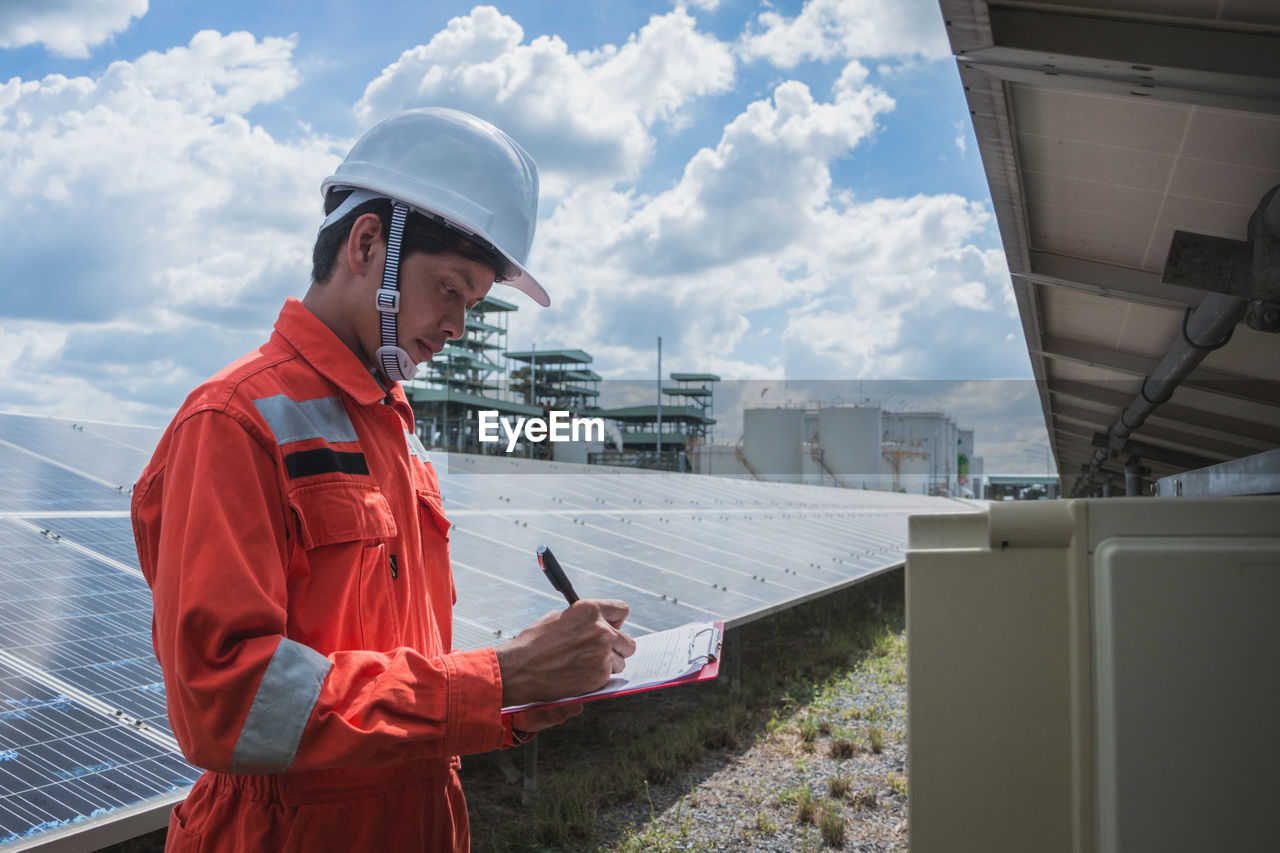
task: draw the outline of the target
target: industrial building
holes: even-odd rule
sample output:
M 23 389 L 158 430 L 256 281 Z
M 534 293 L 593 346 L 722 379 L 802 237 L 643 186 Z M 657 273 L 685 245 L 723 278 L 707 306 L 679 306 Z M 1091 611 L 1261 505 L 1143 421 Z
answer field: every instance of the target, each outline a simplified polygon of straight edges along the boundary
M 983 496 L 983 460 L 974 454 L 974 431 L 959 428 L 951 417 L 941 412 L 892 412 L 877 405 L 812 405 L 745 409 L 741 442 L 731 445 L 698 446 L 692 454 L 695 472 L 772 481 L 949 496 Z
M 712 416 L 714 409 L 714 387 L 721 377 L 708 373 L 673 372 L 668 375 L 674 385 L 662 385 L 658 403 L 598 410 L 597 414 L 614 422 L 617 430 L 617 443 L 612 447 L 606 447 L 588 456 L 591 463 L 687 472 L 695 470 L 692 460 L 707 444 L 716 421 Z M 665 405 L 661 402 L 664 398 L 671 401 Z
M 418 422 L 419 437 L 428 448 L 454 452 L 495 453 L 506 450 L 501 443 L 486 444 L 480 440 L 479 412 L 496 411 L 503 419 L 541 418 L 554 409 L 584 416 L 597 414 L 600 376 L 590 369 L 593 358 L 581 350 L 507 351 L 508 315 L 519 308 L 491 295 L 468 312 L 463 337 L 447 342 L 442 351 L 424 365 L 418 378 L 403 385 Z M 603 446 L 598 442 L 541 443 L 520 442 L 517 453 L 524 457 L 586 463 L 587 453 Z

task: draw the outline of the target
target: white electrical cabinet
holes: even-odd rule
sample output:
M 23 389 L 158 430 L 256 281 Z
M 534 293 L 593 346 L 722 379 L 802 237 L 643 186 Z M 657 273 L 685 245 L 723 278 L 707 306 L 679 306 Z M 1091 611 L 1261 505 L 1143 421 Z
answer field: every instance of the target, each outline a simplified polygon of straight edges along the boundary
M 1166 500 L 1143 498 L 994 503 L 980 513 L 911 518 L 906 577 L 908 651 L 910 836 L 913 853 L 1022 851 L 1078 853 L 1280 850 L 1280 496 Z

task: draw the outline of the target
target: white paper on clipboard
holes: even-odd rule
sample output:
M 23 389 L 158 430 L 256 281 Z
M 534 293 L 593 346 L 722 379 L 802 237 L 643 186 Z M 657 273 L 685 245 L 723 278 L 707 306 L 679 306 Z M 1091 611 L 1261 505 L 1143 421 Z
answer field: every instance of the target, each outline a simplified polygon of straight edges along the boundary
M 503 713 L 513 713 L 534 707 L 600 698 L 611 695 L 641 690 L 678 682 L 698 672 L 719 658 L 723 629 L 710 619 L 695 621 L 675 628 L 636 637 L 636 652 L 626 659 L 624 669 L 610 678 L 606 684 L 595 691 L 551 702 L 539 702 L 503 708 Z

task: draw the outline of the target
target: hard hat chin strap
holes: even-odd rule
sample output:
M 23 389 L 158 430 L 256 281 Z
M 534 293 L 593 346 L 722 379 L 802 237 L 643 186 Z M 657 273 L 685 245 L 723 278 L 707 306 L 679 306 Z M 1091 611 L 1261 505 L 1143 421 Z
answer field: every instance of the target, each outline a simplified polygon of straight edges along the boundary
M 395 382 L 412 380 L 416 374 L 417 364 L 406 351 L 398 346 L 397 321 L 399 307 L 398 274 L 403 233 L 409 207 L 398 201 L 393 206 L 385 259 L 383 281 L 375 296 L 375 306 L 380 313 L 381 345 L 375 354 L 376 360 L 388 379 Z

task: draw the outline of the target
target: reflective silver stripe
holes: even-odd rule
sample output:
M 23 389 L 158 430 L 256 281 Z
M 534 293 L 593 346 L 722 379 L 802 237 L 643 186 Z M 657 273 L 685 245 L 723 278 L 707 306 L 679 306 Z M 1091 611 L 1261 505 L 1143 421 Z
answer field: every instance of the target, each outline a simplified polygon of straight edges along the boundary
M 409 450 L 412 455 L 417 456 L 419 460 L 425 464 L 430 464 L 431 460 L 427 451 L 416 434 L 406 430 L 405 435 Z
M 254 404 L 267 422 L 279 445 L 311 438 L 321 438 L 328 442 L 350 442 L 358 440 L 354 428 L 338 397 L 327 397 L 301 401 L 295 401 L 283 394 L 255 400 Z
M 326 657 L 306 646 L 282 637 L 262 679 L 234 751 L 231 768 L 233 772 L 285 771 L 292 762 L 307 722 L 318 698 L 323 681 L 332 665 Z

